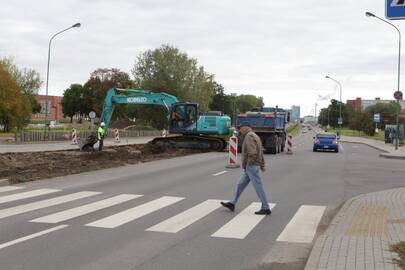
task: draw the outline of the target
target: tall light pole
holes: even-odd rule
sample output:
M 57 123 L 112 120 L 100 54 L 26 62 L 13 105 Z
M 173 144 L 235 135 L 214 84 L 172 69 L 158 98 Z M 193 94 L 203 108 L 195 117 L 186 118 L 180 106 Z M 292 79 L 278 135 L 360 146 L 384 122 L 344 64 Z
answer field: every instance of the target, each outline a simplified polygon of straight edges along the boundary
M 329 79 L 335 82 L 339 85 L 340 92 L 340 96 L 339 113 L 339 118 L 338 122 L 340 130 L 341 132 L 342 124 L 342 120 L 343 122 L 342 115 L 342 86 L 340 82 L 334 79 L 327 75 L 326 74 L 325 78 Z
M 50 60 L 51 44 L 52 40 L 58 35 L 72 28 L 76 28 L 81 26 L 80 22 L 75 24 L 65 29 L 58 32 L 51 37 L 49 41 L 48 52 L 47 70 L 46 87 L 45 107 L 45 127 L 47 123 L 48 109 L 48 92 L 49 74 Z
M 233 118 L 234 126 L 236 129 L 236 119 L 237 115 L 236 110 L 236 105 L 237 93 L 233 93 L 229 94 L 233 97 Z
M 398 56 L 398 67 L 397 86 L 397 90 L 399 93 L 400 89 L 400 66 L 401 60 L 400 62 L 401 56 L 401 33 L 399 29 L 393 24 L 381 18 L 370 12 L 367 12 L 364 14 L 368 17 L 373 17 L 379 19 L 379 20 L 384 22 L 395 28 L 398 33 L 399 37 Z M 399 113 L 400 107 L 399 100 L 400 99 L 396 98 L 398 107 L 397 109 L 396 118 L 396 137 L 395 150 L 398 150 L 399 134 Z
M 327 114 L 327 129 L 331 128 L 330 127 L 330 123 L 329 118 L 330 120 L 329 114 L 330 110 L 329 107 L 329 103 L 328 98 L 320 95 L 318 95 L 318 98 L 325 101 L 326 100 L 328 101 Z

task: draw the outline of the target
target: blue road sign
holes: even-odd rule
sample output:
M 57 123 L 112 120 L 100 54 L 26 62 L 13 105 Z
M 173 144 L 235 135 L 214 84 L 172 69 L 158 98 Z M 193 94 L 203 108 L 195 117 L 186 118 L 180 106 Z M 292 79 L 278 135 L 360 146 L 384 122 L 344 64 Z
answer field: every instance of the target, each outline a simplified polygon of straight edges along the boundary
M 402 100 L 403 96 L 403 93 L 400 91 L 396 91 L 394 94 L 394 98 L 397 100 Z
M 405 0 L 385 0 L 386 2 L 386 18 L 390 20 L 405 19 Z
M 374 116 L 374 123 L 380 123 L 380 113 L 375 113 Z

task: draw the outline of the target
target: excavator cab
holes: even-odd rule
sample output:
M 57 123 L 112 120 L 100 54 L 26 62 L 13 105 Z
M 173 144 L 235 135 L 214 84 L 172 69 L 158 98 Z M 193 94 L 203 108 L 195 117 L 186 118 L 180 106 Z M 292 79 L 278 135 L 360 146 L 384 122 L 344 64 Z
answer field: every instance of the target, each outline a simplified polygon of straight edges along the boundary
M 179 102 L 174 104 L 173 104 L 169 117 L 169 132 L 176 134 L 189 134 L 193 133 L 197 130 L 198 110 L 198 104 L 192 103 Z

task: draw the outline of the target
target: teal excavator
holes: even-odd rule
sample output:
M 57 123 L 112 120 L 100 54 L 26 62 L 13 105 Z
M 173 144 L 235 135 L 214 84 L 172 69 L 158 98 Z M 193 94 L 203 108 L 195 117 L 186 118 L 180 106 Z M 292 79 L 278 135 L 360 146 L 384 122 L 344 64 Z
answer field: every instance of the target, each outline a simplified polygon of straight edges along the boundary
M 100 121 L 105 123 L 107 133 L 115 106 L 120 104 L 141 105 L 155 105 L 162 106 L 167 109 L 168 125 L 169 134 L 174 134 L 177 136 L 159 137 L 154 139 L 151 143 L 156 145 L 168 147 L 201 149 L 221 151 L 226 147 L 227 141 L 232 134 L 230 117 L 222 114 L 221 112 L 213 112 L 203 113 L 199 112 L 199 103 L 179 102 L 175 96 L 162 92 L 154 92 L 146 90 L 138 90 L 113 88 L 108 91 L 104 101 L 103 109 Z

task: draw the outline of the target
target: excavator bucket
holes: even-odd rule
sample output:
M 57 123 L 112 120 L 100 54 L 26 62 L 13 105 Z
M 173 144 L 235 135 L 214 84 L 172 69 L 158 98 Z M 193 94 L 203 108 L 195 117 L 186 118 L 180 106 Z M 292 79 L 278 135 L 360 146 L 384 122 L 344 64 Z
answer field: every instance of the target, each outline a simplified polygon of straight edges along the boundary
M 94 134 L 92 134 L 87 137 L 88 138 L 83 138 L 79 140 L 79 147 L 81 151 L 92 151 L 94 150 L 93 146 L 98 142 L 97 136 Z

